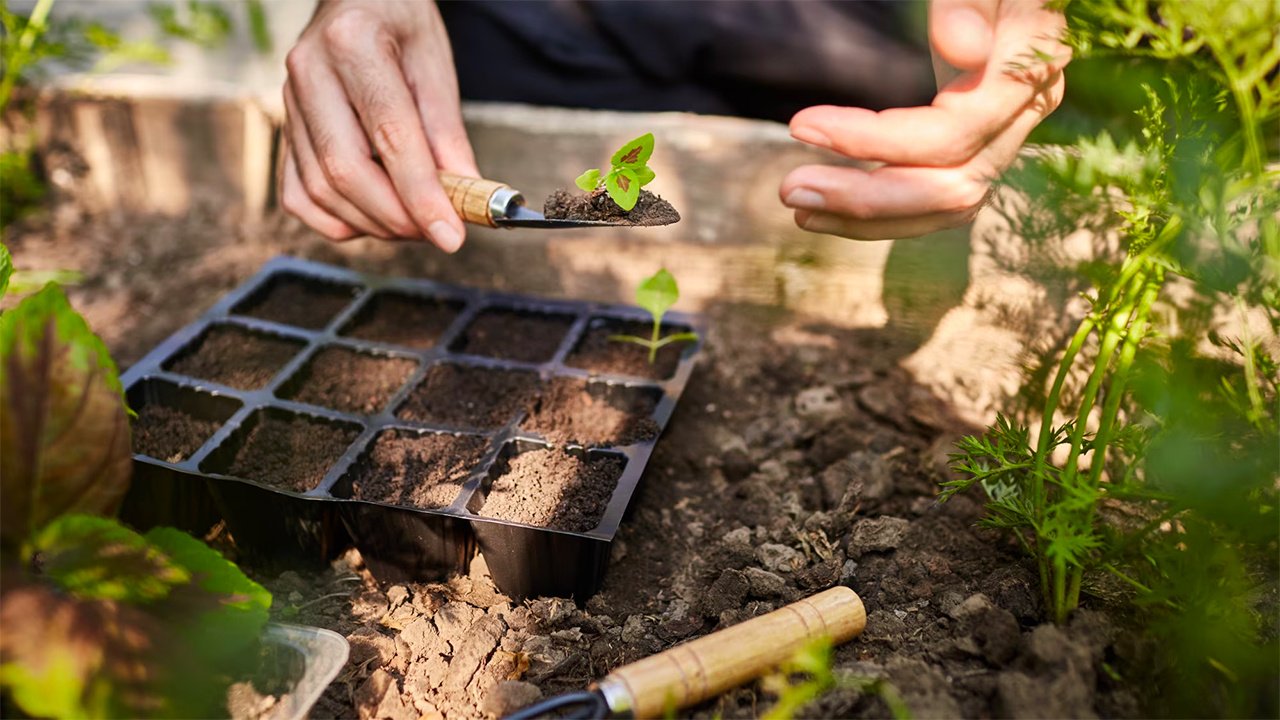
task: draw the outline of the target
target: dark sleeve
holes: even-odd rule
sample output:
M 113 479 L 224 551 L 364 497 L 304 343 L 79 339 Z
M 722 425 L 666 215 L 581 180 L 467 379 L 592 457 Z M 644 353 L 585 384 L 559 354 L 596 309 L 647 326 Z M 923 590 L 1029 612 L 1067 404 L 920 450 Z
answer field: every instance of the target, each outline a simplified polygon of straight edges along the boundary
M 454 48 L 463 97 L 626 110 L 681 110 L 786 120 L 800 108 L 818 104 L 854 105 L 876 109 L 927 102 L 932 95 L 932 72 L 922 30 L 914 29 L 909 17 L 923 6 L 917 3 L 756 0 L 745 2 L 690 0 L 554 0 L 516 2 L 470 1 L 440 3 Z

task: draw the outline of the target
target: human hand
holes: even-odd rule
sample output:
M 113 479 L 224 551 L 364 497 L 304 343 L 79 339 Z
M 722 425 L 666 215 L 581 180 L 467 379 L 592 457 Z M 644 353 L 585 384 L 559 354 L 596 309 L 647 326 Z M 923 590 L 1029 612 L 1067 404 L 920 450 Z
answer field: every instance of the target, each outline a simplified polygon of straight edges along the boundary
M 909 238 L 970 222 L 987 199 L 992 182 L 1015 160 L 1019 149 L 1031 130 L 1060 103 L 1064 87 L 1063 70 L 1071 51 L 1058 40 L 1066 27 L 1062 14 L 1045 9 L 1041 0 L 933 0 L 930 9 L 930 42 L 935 57 L 961 72 L 943 85 L 930 106 L 873 111 L 860 108 L 821 106 L 806 108 L 795 115 L 790 124 L 792 137 L 854 158 L 885 163 L 873 170 L 817 165 L 798 167 L 784 179 L 779 191 L 784 204 L 795 209 L 795 222 L 804 229 L 859 239 Z
M 446 252 L 455 252 L 464 241 L 465 229 L 436 176 L 442 170 L 473 177 L 480 176 L 461 119 L 459 95 L 449 41 L 435 4 L 424 0 L 395 1 L 323 0 L 286 60 L 288 76 L 284 89 L 288 149 L 281 179 L 281 201 L 285 209 L 331 240 L 346 240 L 361 234 L 385 238 L 426 238 Z

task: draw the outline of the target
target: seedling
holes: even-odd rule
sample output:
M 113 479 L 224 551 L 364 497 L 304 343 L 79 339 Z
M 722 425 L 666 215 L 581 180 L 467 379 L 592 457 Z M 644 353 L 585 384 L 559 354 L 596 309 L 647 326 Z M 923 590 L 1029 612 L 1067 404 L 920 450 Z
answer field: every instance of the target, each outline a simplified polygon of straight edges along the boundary
M 603 189 L 623 211 L 631 211 L 638 201 L 640 189 L 651 182 L 656 174 L 646 165 L 654 150 L 654 138 L 652 133 L 647 133 L 625 144 L 613 154 L 609 171 L 602 175 L 601 169 L 588 169 L 574 181 L 579 188 L 587 192 L 596 192 Z
M 684 332 L 674 333 L 665 337 L 661 337 L 661 321 L 667 310 L 680 298 L 675 277 L 664 268 L 642 281 L 636 291 L 636 303 L 650 313 L 653 324 L 651 338 L 646 338 L 629 335 L 609 335 L 609 341 L 634 343 L 649 349 L 649 364 L 653 364 L 660 349 L 671 343 L 697 341 L 698 335 L 693 332 Z M 649 135 L 651 149 L 652 139 Z

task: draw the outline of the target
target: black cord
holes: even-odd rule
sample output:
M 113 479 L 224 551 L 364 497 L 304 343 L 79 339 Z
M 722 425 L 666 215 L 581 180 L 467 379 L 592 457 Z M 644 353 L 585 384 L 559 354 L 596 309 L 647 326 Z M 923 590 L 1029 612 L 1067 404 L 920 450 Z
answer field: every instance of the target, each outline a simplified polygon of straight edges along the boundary
M 503 720 L 531 720 L 549 714 L 554 711 L 575 707 L 575 711 L 565 716 L 566 720 L 602 720 L 608 717 L 609 709 L 604 697 L 597 692 L 587 691 L 580 691 L 551 697 L 516 711 L 504 717 Z

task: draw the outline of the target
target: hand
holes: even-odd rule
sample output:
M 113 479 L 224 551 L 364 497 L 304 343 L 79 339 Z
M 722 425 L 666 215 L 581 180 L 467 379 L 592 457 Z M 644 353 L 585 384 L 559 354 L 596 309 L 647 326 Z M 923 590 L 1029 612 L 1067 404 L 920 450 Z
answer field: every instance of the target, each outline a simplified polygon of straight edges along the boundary
M 345 240 L 362 234 L 385 238 L 427 238 L 447 253 L 456 251 L 463 242 L 465 229 L 438 180 L 439 169 L 478 178 L 474 155 L 462 124 L 458 89 L 449 42 L 436 6 L 425 0 L 393 1 L 323 0 L 286 60 L 288 76 L 284 89 L 288 149 L 282 174 L 281 200 L 285 209 L 331 240 Z
M 993 181 L 1012 163 L 1029 132 L 1061 102 L 1064 84 L 1062 69 L 1070 58 L 1070 50 L 1059 41 L 1066 24 L 1061 14 L 1044 9 L 1041 0 L 934 0 L 930 8 L 930 40 L 935 56 L 961 72 L 943 86 L 930 106 L 872 111 L 866 109 L 828 106 L 805 108 L 790 123 L 792 137 L 858 159 L 885 163 L 874 170 L 815 165 L 797 168 L 784 179 L 779 192 L 784 204 L 795 209 L 795 223 L 808 230 L 859 239 L 880 239 L 913 237 L 969 222 L 986 201 Z

